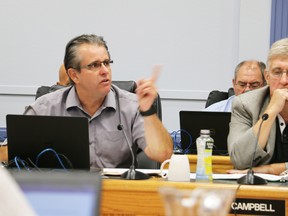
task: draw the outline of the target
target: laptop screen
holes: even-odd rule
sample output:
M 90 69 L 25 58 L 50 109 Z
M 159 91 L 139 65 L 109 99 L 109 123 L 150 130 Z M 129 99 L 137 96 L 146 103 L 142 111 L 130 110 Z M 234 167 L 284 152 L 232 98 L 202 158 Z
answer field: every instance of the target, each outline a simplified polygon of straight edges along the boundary
M 231 116 L 231 112 L 216 112 L 194 111 L 179 111 L 180 118 L 181 140 L 182 148 L 187 148 L 190 143 L 192 137 L 192 144 L 189 153 L 193 154 L 197 154 L 196 144 L 196 140 L 200 135 L 200 129 L 210 129 L 210 135 L 214 140 L 213 155 L 228 155 L 227 144 L 227 139 L 229 132 L 229 125 Z
M 89 140 L 88 119 L 83 117 L 44 116 L 16 115 L 6 115 L 8 147 L 8 157 L 10 164 L 21 168 L 34 167 L 45 168 L 68 169 L 84 169 L 89 170 L 90 166 L 89 145 Z
M 12 175 L 24 193 L 28 201 L 37 214 L 43 216 L 79 216 L 77 215 L 86 216 L 93 216 L 99 214 L 99 203 L 101 200 L 101 177 L 99 173 L 80 172 L 37 172 L 13 171 Z

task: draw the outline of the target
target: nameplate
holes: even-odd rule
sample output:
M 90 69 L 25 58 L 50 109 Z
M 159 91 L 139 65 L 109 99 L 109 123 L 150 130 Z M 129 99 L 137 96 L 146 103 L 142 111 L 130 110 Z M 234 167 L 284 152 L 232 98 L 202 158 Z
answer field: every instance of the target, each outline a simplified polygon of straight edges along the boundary
M 248 215 L 285 215 L 285 200 L 272 200 L 252 199 L 245 199 L 237 198 L 231 205 L 231 206 L 230 214 L 235 214 L 239 215 L 243 214 Z

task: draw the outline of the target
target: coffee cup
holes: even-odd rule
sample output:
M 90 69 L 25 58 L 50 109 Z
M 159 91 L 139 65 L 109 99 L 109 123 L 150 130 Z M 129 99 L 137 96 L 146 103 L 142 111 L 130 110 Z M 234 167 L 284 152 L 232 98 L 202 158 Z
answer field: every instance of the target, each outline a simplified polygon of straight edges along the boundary
M 167 160 L 166 160 L 161 164 L 160 171 L 161 171 L 160 174 L 162 178 L 167 178 L 169 182 L 170 181 L 185 182 L 189 182 L 190 180 L 190 166 L 189 161 L 187 155 L 183 154 L 173 154 L 171 158 Z M 169 163 L 168 173 L 166 173 L 164 172 L 164 168 L 167 163 Z

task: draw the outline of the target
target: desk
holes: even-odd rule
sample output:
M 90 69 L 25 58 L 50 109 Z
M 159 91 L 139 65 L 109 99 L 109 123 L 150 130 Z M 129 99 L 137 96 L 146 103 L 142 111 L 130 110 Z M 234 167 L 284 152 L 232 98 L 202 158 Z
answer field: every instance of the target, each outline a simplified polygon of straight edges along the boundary
M 233 169 L 233 166 L 230 160 L 230 157 L 228 156 L 219 156 L 213 155 L 212 158 L 212 169 L 213 173 L 222 174 L 226 173 L 227 170 L 232 169 Z M 188 155 L 187 156 L 189 161 L 190 167 L 190 172 L 194 173 L 196 172 L 197 160 L 197 155 L 190 154 Z M 168 169 L 169 165 L 168 163 L 167 165 L 163 168 Z
M 1 146 L 0 149 L 0 161 L 4 162 L 8 162 L 8 152 L 7 145 L 5 146 Z
M 212 156 L 212 165 L 213 173 L 226 173 L 226 170 L 232 169 L 233 167 L 232 163 L 230 161 L 230 157 L 228 156 Z M 190 165 L 190 172 L 196 172 L 197 159 L 197 155 L 194 155 L 190 154 L 192 155 L 187 155 Z M 7 146 L 2 146 L 4 147 L 0 147 L 0 161 L 4 161 L 6 162 L 8 161 L 8 157 Z M 167 164 L 166 169 L 168 166 Z
M 158 191 L 159 188 L 163 186 L 169 186 L 181 189 L 195 189 L 196 187 L 230 189 L 236 189 L 238 186 L 235 181 L 225 182 L 224 181 L 217 183 L 210 184 L 206 183 L 187 182 L 183 183 L 177 182 L 170 182 L 157 178 L 153 178 L 148 180 L 133 180 L 103 179 L 101 210 L 101 215 L 130 215 L 128 216 L 137 215 L 165 215 L 162 199 Z M 237 198 L 255 199 L 268 200 L 285 200 L 286 215 L 288 215 L 288 183 L 273 183 L 262 186 L 256 186 L 242 185 L 236 195 Z
M 233 169 L 233 166 L 230 160 L 230 157 L 228 156 L 219 156 L 213 155 L 212 158 L 212 169 L 213 173 L 226 173 L 226 170 Z M 197 159 L 197 155 L 194 155 L 190 154 L 192 155 L 187 155 L 189 160 L 190 166 L 190 172 L 195 173 L 196 171 Z

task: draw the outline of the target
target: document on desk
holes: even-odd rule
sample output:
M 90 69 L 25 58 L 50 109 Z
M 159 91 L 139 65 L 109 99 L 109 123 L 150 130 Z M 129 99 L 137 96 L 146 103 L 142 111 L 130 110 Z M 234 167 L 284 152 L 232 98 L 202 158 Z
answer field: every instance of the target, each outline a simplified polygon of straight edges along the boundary
M 213 179 L 216 180 L 236 180 L 245 175 L 247 174 L 213 174 Z M 104 175 L 119 176 L 128 170 L 127 168 L 103 168 L 102 173 Z M 268 181 L 280 181 L 282 177 L 283 176 L 268 174 L 256 173 L 254 174 L 265 179 Z M 135 169 L 149 175 L 159 175 L 161 174 L 161 170 L 159 169 Z M 190 179 L 196 179 L 196 174 L 194 173 L 190 173 Z M 166 170 L 165 168 L 162 172 L 167 174 L 168 172 L 167 168 Z
M 247 174 L 213 174 L 213 179 L 218 180 L 236 180 Z M 267 174 L 256 173 L 254 174 L 265 179 L 268 181 L 280 181 L 282 177 L 277 175 Z M 191 173 L 190 176 L 191 179 L 195 179 L 196 175 L 195 173 Z
M 120 176 L 122 174 L 128 170 L 127 168 L 103 168 L 102 173 L 104 175 Z M 160 175 L 160 172 L 162 172 L 158 169 L 136 169 L 136 170 L 144 173 L 150 175 Z

